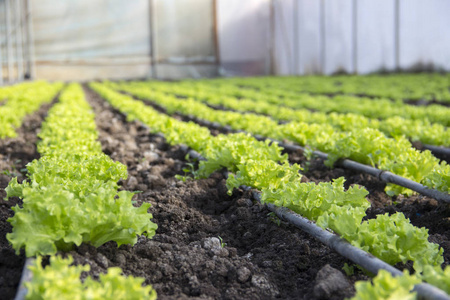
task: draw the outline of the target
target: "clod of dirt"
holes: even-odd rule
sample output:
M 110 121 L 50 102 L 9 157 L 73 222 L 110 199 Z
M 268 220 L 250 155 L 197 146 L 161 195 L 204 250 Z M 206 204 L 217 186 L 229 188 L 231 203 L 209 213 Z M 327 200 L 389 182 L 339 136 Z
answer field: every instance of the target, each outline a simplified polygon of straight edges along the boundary
M 276 286 L 270 283 L 264 276 L 260 275 L 254 275 L 251 280 L 252 285 L 264 291 L 273 297 L 277 297 L 279 294 L 279 292 Z
M 208 238 L 203 241 L 203 248 L 206 249 L 211 250 L 215 248 L 219 248 L 221 247 L 221 243 L 219 239 L 215 237 L 211 237 L 213 238 Z
M 129 176 L 129 177 L 126 183 L 128 188 L 132 190 L 136 188 L 138 184 L 138 180 L 133 176 Z
M 143 154 L 144 157 L 147 161 L 152 162 L 159 160 L 160 156 L 155 152 L 151 151 L 145 151 Z
M 313 292 L 315 297 L 321 299 L 330 299 L 342 295 L 344 291 L 352 289 L 352 287 L 345 276 L 338 270 L 334 268 L 327 264 L 317 273 L 316 279 L 316 283 L 314 287 Z
M 249 279 L 251 275 L 251 271 L 247 268 L 246 267 L 242 267 L 237 270 L 237 278 L 239 282 L 244 283 Z

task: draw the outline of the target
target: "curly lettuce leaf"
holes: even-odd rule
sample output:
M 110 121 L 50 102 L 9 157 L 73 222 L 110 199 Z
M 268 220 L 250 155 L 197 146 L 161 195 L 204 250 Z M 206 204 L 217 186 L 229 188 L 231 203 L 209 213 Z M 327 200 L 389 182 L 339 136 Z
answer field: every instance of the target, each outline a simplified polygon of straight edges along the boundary
M 50 264 L 44 268 L 42 266 L 42 257 L 38 256 L 36 260 L 35 264 L 29 267 L 33 275 L 31 281 L 24 283 L 28 291 L 26 298 L 28 300 L 59 300 L 66 299 L 89 300 L 116 299 L 141 299 L 156 300 L 156 291 L 149 285 L 143 287 L 144 278 L 130 276 L 126 277 L 121 275 L 122 270 L 117 267 L 109 268 L 106 274 L 100 274 L 98 281 L 88 277 L 82 282 L 80 278 L 82 273 L 90 270 L 90 265 L 85 265 L 71 266 L 73 259 L 70 255 L 65 259 L 59 256 L 54 256 L 50 257 Z

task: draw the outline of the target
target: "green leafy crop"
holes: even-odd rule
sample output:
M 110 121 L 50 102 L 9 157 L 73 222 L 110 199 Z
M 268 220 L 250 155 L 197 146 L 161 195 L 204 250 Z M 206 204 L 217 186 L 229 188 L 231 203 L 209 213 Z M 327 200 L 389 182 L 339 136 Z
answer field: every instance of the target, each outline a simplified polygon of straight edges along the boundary
M 142 286 L 144 282 L 144 278 L 130 276 L 126 277 L 121 275 L 122 271 L 120 268 L 116 267 L 109 268 L 106 274 L 100 274 L 98 282 L 90 277 L 88 277 L 82 282 L 80 278 L 81 274 L 90 270 L 90 265 L 78 266 L 70 266 L 74 259 L 70 256 L 66 259 L 59 256 L 52 256 L 50 259 L 50 265 L 44 268 L 42 266 L 42 257 L 38 256 L 36 260 L 35 264 L 29 267 L 33 275 L 30 282 L 24 283 L 28 291 L 26 298 L 28 300 L 61 300 L 65 299 L 76 300 L 128 299 L 132 300 L 137 299 L 142 299 L 155 300 L 157 296 L 155 290 L 150 286 Z
M 358 230 L 357 236 L 353 237 L 352 244 L 361 248 L 375 255 L 391 265 L 400 262 L 406 263 L 409 260 L 414 261 L 414 267 L 417 272 L 421 272 L 425 266 L 429 265 L 434 266 L 438 266 L 443 263 L 443 249 L 437 244 L 428 242 L 428 230 L 425 228 L 419 228 L 412 225 L 408 219 L 401 213 L 397 213 L 390 216 L 387 214 L 377 216 L 377 218 L 365 221 L 361 225 Z
M 377 276 L 371 282 L 360 281 L 355 284 L 356 294 L 351 300 L 367 300 L 390 299 L 414 300 L 417 299 L 417 294 L 412 291 L 414 285 L 422 282 L 417 277 L 410 275 L 405 271 L 404 275 L 402 276 L 393 277 L 390 273 L 384 270 L 380 270 Z
M 15 128 L 20 127 L 25 116 L 39 109 L 42 104 L 51 102 L 52 100 L 62 87 L 63 83 L 53 83 L 51 84 L 44 81 L 37 81 L 35 82 L 18 84 L 10 87 L 4 88 L 0 91 L 0 101 L 3 100 L 3 97 L 7 98 L 6 103 L 0 107 L 0 139 L 8 137 L 16 137 L 17 135 Z
M 55 254 L 59 250 L 68 250 L 74 245 L 89 243 L 97 247 L 109 241 L 114 241 L 118 244 L 135 244 L 139 235 L 143 234 L 149 238 L 154 235 L 157 226 L 150 221 L 152 215 L 147 212 L 151 204 L 145 203 L 138 207 L 133 206 L 132 199 L 134 193 L 127 191 L 118 192 L 117 180 L 128 178 L 126 166 L 114 161 L 102 152 L 100 143 L 96 140 L 98 135 L 95 126 L 94 115 L 91 111 L 78 84 L 72 84 L 62 92 L 59 103 L 52 108 L 42 127 L 38 149 L 43 156 L 27 165 L 29 178 L 20 185 L 14 177 L 6 189 L 7 197 L 17 196 L 23 199 L 23 205 L 13 207 L 15 215 L 8 220 L 13 227 L 13 232 L 6 235 L 8 239 L 17 253 L 24 247 L 27 256 Z

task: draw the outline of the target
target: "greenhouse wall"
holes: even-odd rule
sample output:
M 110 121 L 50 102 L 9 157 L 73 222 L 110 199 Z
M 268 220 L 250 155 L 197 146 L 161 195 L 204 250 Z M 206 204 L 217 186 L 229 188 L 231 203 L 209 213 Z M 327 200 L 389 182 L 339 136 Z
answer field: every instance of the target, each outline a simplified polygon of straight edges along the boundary
M 450 10 L 450 1 L 442 0 L 421 1 L 417 0 L 319 0 L 274 0 L 272 4 L 274 8 L 275 74 L 289 75 L 306 74 L 330 74 L 342 72 L 363 74 L 384 71 L 435 71 L 450 70 L 450 19 L 447 14 Z
M 196 78 L 217 76 L 286 75 L 352 73 L 364 74 L 383 71 L 450 71 L 450 0 L 431 0 L 426 2 L 418 0 L 219 0 L 70 0 L 62 1 L 40 0 L 0 0 L 0 79 L 7 82 L 18 81 L 28 77 L 65 80 L 118 79 L 151 77 L 172 79 L 188 77 Z

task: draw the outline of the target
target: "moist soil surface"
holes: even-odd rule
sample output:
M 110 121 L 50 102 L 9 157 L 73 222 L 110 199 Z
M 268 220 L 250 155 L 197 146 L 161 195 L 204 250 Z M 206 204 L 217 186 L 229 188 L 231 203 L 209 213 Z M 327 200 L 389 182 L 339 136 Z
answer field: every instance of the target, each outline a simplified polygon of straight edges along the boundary
M 353 265 L 349 261 L 303 232 L 269 214 L 268 210 L 254 200 L 249 192 L 236 189 L 230 197 L 227 193 L 224 176 L 218 172 L 205 179 L 180 181 L 174 175 L 185 175 L 184 168 L 190 168 L 185 158 L 186 152 L 182 147 L 168 145 L 163 137 L 150 133 L 148 129 L 136 122 L 126 122 L 125 117 L 112 108 L 91 90 L 85 89 L 86 95 L 95 112 L 100 141 L 104 152 L 128 167 L 128 178 L 120 182 L 122 189 L 142 192 L 135 195 L 136 206 L 146 202 L 153 204 L 149 211 L 158 227 L 154 238 L 140 237 L 134 246 L 123 245 L 119 247 L 112 241 L 98 248 L 87 245 L 82 245 L 69 252 L 74 258 L 76 264 L 91 264 L 90 275 L 97 277 L 109 267 L 118 266 L 128 275 L 144 277 L 146 284 L 151 284 L 158 294 L 158 299 L 342 299 L 354 295 L 354 281 L 367 280 L 367 276 L 356 268 L 353 275 L 347 276 L 343 270 L 344 264 Z M 370 192 L 368 198 L 372 205 L 368 212 L 368 219 L 382 213 L 403 212 L 415 225 L 429 227 L 430 239 L 444 247 L 445 265 L 450 261 L 450 227 L 449 208 L 430 198 L 418 196 L 391 198 L 384 193 L 385 184 L 375 178 L 339 168 L 329 170 L 320 159 L 314 158 L 309 161 L 300 153 L 289 153 L 290 160 L 305 167 L 303 181 L 325 182 L 345 175 L 346 185 L 361 184 Z M 38 157 L 35 147 L 36 133 L 47 108 L 43 108 L 39 112 L 28 118 L 20 130 L 18 138 L 0 142 L 1 171 L 8 170 L 7 175 L 0 175 L 0 197 L 6 196 L 4 190 L 13 173 L 19 173 L 26 163 Z M 1 201 L 0 276 L 2 298 L 12 299 L 16 290 L 25 256 L 16 256 L 5 238 L 6 233 L 11 231 L 11 226 L 5 220 L 13 214 L 10 207 L 18 203 L 19 199 L 13 199 L 8 202 Z

